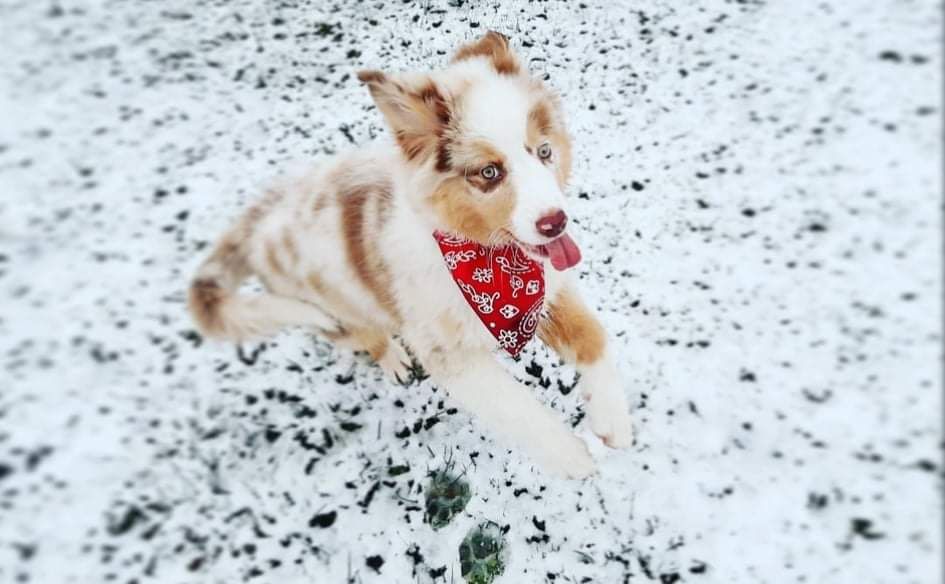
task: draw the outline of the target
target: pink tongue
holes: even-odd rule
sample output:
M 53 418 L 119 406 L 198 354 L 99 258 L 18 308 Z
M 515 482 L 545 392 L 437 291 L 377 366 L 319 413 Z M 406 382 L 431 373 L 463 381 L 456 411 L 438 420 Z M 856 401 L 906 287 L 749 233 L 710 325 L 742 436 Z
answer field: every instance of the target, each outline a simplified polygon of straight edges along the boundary
M 581 258 L 581 253 L 578 247 L 568 234 L 564 234 L 544 246 L 548 253 L 552 265 L 556 270 L 561 271 L 568 269 L 580 262 Z

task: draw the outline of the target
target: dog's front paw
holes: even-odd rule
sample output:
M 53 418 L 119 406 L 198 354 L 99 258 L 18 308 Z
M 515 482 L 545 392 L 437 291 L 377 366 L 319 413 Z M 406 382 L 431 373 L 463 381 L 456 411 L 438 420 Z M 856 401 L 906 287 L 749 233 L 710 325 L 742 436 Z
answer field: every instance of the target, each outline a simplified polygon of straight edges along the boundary
M 542 451 L 537 457 L 543 469 L 556 476 L 569 479 L 581 479 L 596 473 L 596 465 L 585 443 L 578 437 L 568 432 L 564 432 L 562 436 L 547 440 Z
M 398 342 L 391 340 L 387 350 L 384 355 L 377 363 L 390 379 L 402 385 L 407 385 L 410 381 L 412 376 L 411 371 L 411 359 L 404 349 Z
M 632 421 L 625 400 L 619 399 L 607 399 L 611 397 L 597 392 L 587 399 L 585 406 L 591 430 L 609 447 L 623 449 L 633 446 L 634 436 Z

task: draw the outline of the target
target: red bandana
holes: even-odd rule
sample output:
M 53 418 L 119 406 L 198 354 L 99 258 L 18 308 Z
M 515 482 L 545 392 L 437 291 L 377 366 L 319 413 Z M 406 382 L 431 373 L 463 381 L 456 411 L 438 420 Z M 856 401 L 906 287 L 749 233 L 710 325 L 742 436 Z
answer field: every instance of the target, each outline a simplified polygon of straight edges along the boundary
M 489 248 L 456 235 L 435 232 L 433 235 L 439 246 L 447 267 L 469 305 L 504 350 L 515 357 L 536 332 L 544 297 L 544 272 L 542 263 L 529 258 L 523 250 L 514 244 Z

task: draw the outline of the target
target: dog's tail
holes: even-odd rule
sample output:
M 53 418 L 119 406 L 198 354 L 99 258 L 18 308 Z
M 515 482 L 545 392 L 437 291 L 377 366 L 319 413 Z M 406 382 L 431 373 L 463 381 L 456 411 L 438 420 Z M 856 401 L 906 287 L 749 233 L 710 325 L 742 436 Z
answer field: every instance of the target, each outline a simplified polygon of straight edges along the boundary
M 211 255 L 200 267 L 190 286 L 188 297 L 188 307 L 200 330 L 207 337 L 237 341 L 273 335 L 283 328 L 291 325 L 315 327 L 330 331 L 338 328 L 337 323 L 317 306 L 297 299 L 270 293 L 242 295 L 237 292 L 240 284 L 253 274 L 247 255 L 247 241 L 238 228 L 230 232 L 220 241 Z

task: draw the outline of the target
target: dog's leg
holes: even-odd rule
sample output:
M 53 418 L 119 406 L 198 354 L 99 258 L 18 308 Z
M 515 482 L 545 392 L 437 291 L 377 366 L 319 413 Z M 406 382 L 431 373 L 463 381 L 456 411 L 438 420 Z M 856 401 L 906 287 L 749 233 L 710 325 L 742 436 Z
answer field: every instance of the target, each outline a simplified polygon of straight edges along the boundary
M 401 344 L 387 334 L 381 331 L 364 329 L 355 333 L 359 341 L 371 357 L 391 379 L 400 384 L 406 384 L 410 379 L 411 360 Z
M 326 335 L 330 340 L 338 346 L 345 347 L 353 351 L 365 351 L 377 363 L 390 379 L 402 384 L 406 383 L 410 378 L 411 359 L 400 343 L 381 330 L 370 328 L 355 328 L 340 334 Z
M 451 352 L 434 351 L 427 355 L 421 355 L 421 359 L 436 382 L 445 389 L 449 396 L 492 429 L 507 436 L 526 449 L 527 453 L 546 470 L 558 476 L 569 478 L 583 478 L 595 472 L 595 465 L 584 442 L 574 435 L 553 411 L 541 404 L 526 387 L 519 383 L 497 363 L 492 355 L 485 351 Z
M 615 360 L 604 329 L 597 319 L 581 300 L 573 288 L 565 286 L 548 305 L 548 314 L 541 322 L 539 334 L 543 341 L 556 350 L 565 361 L 575 364 L 581 374 L 580 386 L 590 426 L 593 432 L 609 446 L 615 448 L 627 448 L 633 444 L 633 431 L 627 400 L 620 382 Z

